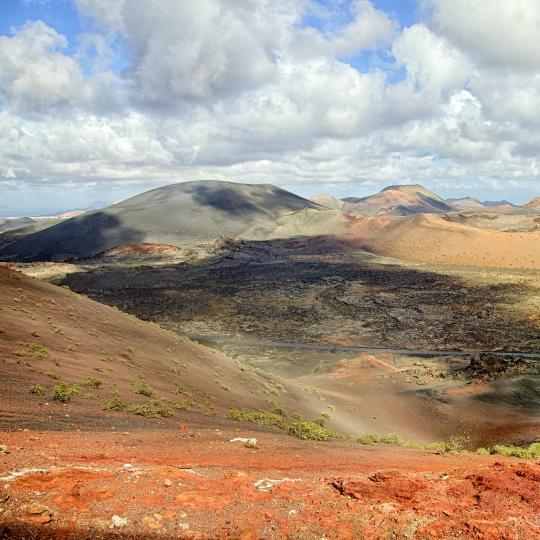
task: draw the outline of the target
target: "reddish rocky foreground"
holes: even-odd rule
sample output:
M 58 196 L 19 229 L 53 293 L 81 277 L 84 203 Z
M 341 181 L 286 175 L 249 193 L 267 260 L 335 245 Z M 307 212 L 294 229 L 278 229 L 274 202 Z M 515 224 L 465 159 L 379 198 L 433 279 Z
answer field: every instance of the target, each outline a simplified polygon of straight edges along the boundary
M 287 436 L 247 429 L 194 429 L 180 425 L 178 430 L 84 433 L 18 431 L 14 433 L 0 433 L 0 443 L 7 445 L 9 454 L 0 453 L 0 538 L 236 538 L 243 539 L 276 538 L 320 539 L 327 538 L 446 538 L 525 539 L 540 538 L 540 463 L 471 455 L 440 456 L 393 447 L 365 447 L 349 444 L 304 442 Z M 261 448 L 248 448 L 243 441 L 229 441 L 236 437 L 256 437 Z

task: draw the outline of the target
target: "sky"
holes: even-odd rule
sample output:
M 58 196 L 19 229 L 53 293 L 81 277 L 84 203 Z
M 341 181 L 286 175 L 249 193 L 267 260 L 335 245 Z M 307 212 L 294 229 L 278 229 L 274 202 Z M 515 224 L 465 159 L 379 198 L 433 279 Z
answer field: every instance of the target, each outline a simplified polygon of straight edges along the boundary
M 445 197 L 474 196 L 482 200 L 505 199 L 520 204 L 540 194 L 540 1 L 534 0 L 213 0 L 0 0 L 0 215 L 36 215 L 116 201 L 160 185 L 189 180 L 218 179 L 250 183 L 272 183 L 305 196 L 326 192 L 338 196 L 365 196 L 391 184 L 419 183 Z

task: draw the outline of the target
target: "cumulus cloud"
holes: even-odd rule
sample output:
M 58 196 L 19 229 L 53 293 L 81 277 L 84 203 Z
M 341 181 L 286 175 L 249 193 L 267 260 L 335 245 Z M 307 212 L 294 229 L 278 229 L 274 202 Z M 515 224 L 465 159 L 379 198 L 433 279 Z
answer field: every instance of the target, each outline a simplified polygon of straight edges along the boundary
M 142 102 L 172 109 L 186 100 L 210 100 L 231 95 L 263 85 L 274 77 L 277 66 L 277 57 L 282 47 L 281 40 L 301 15 L 302 1 L 276 0 L 272 2 L 253 0 L 200 0 L 196 2 L 179 2 L 175 0 L 134 0 L 126 4 L 121 0 L 111 2 L 102 0 L 77 0 L 80 9 L 110 31 L 122 33 L 130 59 L 130 64 L 124 75 L 130 86 L 134 98 Z
M 298 29 L 293 36 L 292 50 L 304 57 L 323 56 L 329 56 L 333 57 L 351 55 L 359 51 L 387 44 L 398 31 L 398 25 L 390 16 L 383 11 L 376 9 L 370 1 L 364 0 L 356 0 L 351 7 L 351 21 L 341 27 L 335 28 L 332 24 L 325 32 L 313 27 Z M 331 12 L 323 15 L 322 19 L 333 19 Z
M 61 185 L 67 182 L 153 185 L 181 179 L 209 178 L 276 183 L 312 191 L 377 189 L 389 183 L 422 182 L 435 189 L 468 189 L 475 185 L 498 190 L 518 183 L 525 190 L 537 187 L 540 168 L 540 50 L 539 5 L 536 1 L 422 0 L 425 18 L 406 29 L 368 0 L 334 1 L 325 5 L 307 0 L 201 0 L 195 3 L 168 0 L 73 0 L 85 22 L 84 31 L 69 39 L 41 21 L 31 21 L 0 40 L 0 185 Z M 318 22 L 308 24 L 308 15 Z
M 106 105 L 107 101 L 114 99 L 113 89 L 116 79 L 113 74 L 104 72 L 95 74 L 91 81 L 85 78 L 76 59 L 61 52 L 68 45 L 65 37 L 41 21 L 30 21 L 11 36 L 0 36 L 0 93 L 7 108 L 23 112 L 45 112 L 65 107 L 83 107 L 94 108 Z
M 423 0 L 423 5 L 431 14 L 431 23 L 435 29 L 445 35 L 479 62 L 505 69 L 520 69 L 537 71 L 540 67 L 540 3 L 536 0 L 473 0 Z
M 434 34 L 424 24 L 418 24 L 405 29 L 402 33 L 393 43 L 392 52 L 398 64 L 406 68 L 410 80 L 415 87 L 438 99 L 441 93 L 445 93 L 453 90 L 462 89 L 472 74 L 470 62 L 461 52 L 451 45 L 443 38 Z
M 66 38 L 39 20 L 27 24 L 11 37 L 0 36 L 0 91 L 8 106 L 15 109 L 27 108 L 40 110 L 48 107 L 79 102 L 88 98 L 87 91 L 78 64 L 74 59 L 64 55 L 57 50 L 67 46 Z

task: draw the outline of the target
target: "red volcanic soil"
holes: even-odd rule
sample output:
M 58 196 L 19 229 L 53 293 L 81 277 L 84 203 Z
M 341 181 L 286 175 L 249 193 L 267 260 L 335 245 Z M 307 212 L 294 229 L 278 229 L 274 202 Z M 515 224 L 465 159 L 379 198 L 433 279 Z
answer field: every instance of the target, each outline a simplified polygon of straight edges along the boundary
M 118 247 L 107 251 L 101 256 L 117 256 L 140 255 L 174 256 L 180 254 L 186 251 L 181 248 L 167 244 L 145 243 L 139 243 Z
M 347 538 L 440 538 L 525 539 L 540 538 L 540 463 L 470 455 L 441 456 L 392 447 L 360 447 L 346 444 L 305 442 L 286 436 L 243 429 L 207 429 L 178 424 L 177 430 L 85 433 L 34 432 L 26 431 L 0 434 L 1 441 L 9 446 L 10 453 L 0 458 L 0 538 L 292 538 L 296 539 Z M 257 436 L 260 449 L 250 449 L 230 438 Z
M 252 424 L 235 424 L 225 416 L 230 407 L 264 410 L 277 406 L 313 419 L 325 408 L 324 393 L 305 392 L 305 387 L 252 369 L 221 354 L 67 290 L 41 282 L 5 268 L 0 268 L 0 497 L 0 539 L 203 538 L 273 539 L 433 538 L 540 539 L 540 463 L 467 454 L 443 456 L 397 447 L 365 447 L 354 443 L 305 441 Z M 148 397 L 135 391 L 140 376 L 152 387 L 152 397 L 172 408 L 171 418 L 144 418 L 127 411 L 103 411 L 104 402 L 116 391 L 128 407 L 144 404 Z M 393 374 L 395 369 L 384 359 L 370 358 L 337 365 L 332 381 L 345 384 L 363 363 Z M 78 386 L 79 394 L 66 404 L 54 399 L 55 386 L 62 382 Z M 257 438 L 256 449 L 233 438 Z M 414 411 L 404 408 L 402 417 Z

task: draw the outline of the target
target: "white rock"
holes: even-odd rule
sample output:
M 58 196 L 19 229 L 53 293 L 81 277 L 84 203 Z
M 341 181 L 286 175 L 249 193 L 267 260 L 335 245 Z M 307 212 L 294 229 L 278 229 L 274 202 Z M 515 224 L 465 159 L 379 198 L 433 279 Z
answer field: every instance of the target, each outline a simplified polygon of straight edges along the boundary
M 264 478 L 257 481 L 253 484 L 255 489 L 258 491 L 266 492 L 271 491 L 277 486 L 283 483 L 288 482 L 300 482 L 300 479 L 289 479 L 291 478 L 275 479 Z
M 231 439 L 230 438 L 230 442 L 239 442 L 251 444 L 256 445 L 257 443 L 257 439 L 255 438 L 246 438 L 239 437 Z
M 128 520 L 117 515 L 113 515 L 111 519 L 113 527 L 118 528 L 124 527 L 128 524 Z

